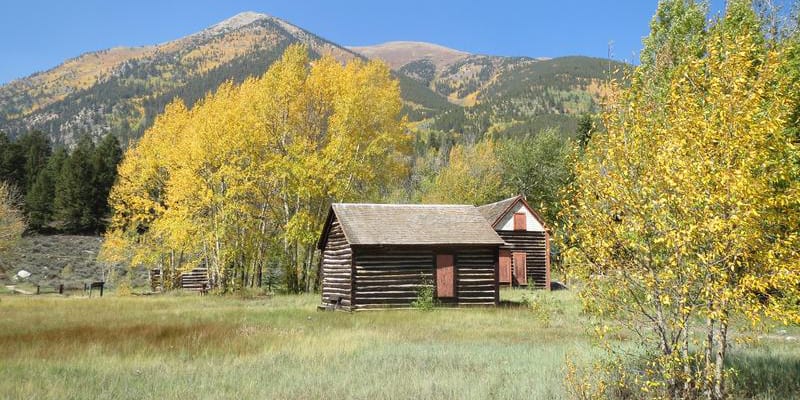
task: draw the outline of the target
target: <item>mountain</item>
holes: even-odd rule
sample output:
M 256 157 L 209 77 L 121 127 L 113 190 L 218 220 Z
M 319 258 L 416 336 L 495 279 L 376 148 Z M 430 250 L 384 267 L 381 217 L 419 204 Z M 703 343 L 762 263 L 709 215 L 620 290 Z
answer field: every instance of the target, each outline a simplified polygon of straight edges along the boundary
M 15 136 L 27 130 L 38 129 L 50 134 L 55 142 L 72 145 L 80 134 L 89 134 L 96 137 L 112 132 L 124 139 L 139 137 L 168 102 L 179 96 L 190 105 L 228 79 L 239 83 L 249 76 L 263 74 L 291 43 L 305 43 L 314 58 L 329 54 L 341 61 L 360 58 L 358 54 L 280 19 L 263 14 L 244 12 L 192 35 L 154 46 L 114 48 L 85 54 L 66 61 L 55 68 L 13 81 L 0 87 L 0 130 Z M 401 76 L 401 84 L 408 106 L 422 116 L 451 107 L 446 101 L 410 79 Z
M 139 47 L 120 47 L 89 53 L 67 60 L 57 67 L 0 86 L 0 130 L 14 136 L 33 129 L 44 131 L 57 143 L 72 145 L 82 133 L 98 137 L 110 132 L 118 136 L 124 143 L 141 135 L 167 103 L 178 97 L 191 105 L 228 79 L 239 83 L 249 76 L 260 75 L 293 43 L 305 43 L 314 58 L 328 54 L 343 62 L 357 58 L 378 58 L 387 62 L 399 80 L 409 119 L 416 122 L 418 127 L 480 135 L 487 131 L 515 129 L 538 129 L 549 126 L 570 130 L 576 114 L 594 110 L 603 94 L 599 84 L 605 78 L 612 63 L 606 60 L 577 57 L 547 60 L 530 58 L 477 55 L 433 44 L 416 42 L 392 42 L 374 46 L 344 47 L 278 18 L 254 12 L 244 12 L 189 36 L 156 45 Z
M 383 44 L 348 48 L 367 57 L 384 60 L 398 73 L 425 86 L 458 107 L 443 111 L 432 120 L 429 126 L 442 131 L 457 131 L 475 136 L 490 132 L 521 134 L 534 133 L 541 129 L 552 127 L 571 133 L 575 131 L 577 115 L 597 112 L 599 103 L 606 95 L 603 83 L 610 78 L 623 79 L 626 64 L 604 59 L 579 56 L 553 58 L 507 57 L 472 54 L 424 42 L 390 42 Z
M 346 48 L 363 55 L 371 59 L 376 58 L 385 61 L 388 65 L 394 69 L 399 69 L 408 64 L 416 61 L 427 60 L 437 69 L 445 68 L 453 63 L 470 55 L 469 53 L 448 48 L 440 45 L 423 42 L 401 41 L 395 41 L 371 46 L 350 46 Z

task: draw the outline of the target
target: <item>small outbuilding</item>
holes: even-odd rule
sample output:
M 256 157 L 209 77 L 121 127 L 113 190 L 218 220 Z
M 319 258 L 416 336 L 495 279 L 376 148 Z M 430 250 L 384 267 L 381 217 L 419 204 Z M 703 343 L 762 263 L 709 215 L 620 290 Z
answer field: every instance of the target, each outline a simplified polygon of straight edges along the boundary
M 500 285 L 523 286 L 530 286 L 550 290 L 551 286 L 550 273 L 550 241 L 548 229 L 544 221 L 528 204 L 522 195 L 478 207 L 478 209 L 492 227 L 505 242 L 499 249 L 498 262 L 498 280 Z
M 433 285 L 435 297 L 440 304 L 452 306 L 493 306 L 499 303 L 498 271 L 496 267 L 500 248 L 506 244 L 475 206 L 467 205 L 338 204 L 331 205 L 318 245 L 322 253 L 320 271 L 321 276 L 322 308 L 335 308 L 350 310 L 391 307 L 409 307 L 417 299 L 420 288 L 427 283 Z

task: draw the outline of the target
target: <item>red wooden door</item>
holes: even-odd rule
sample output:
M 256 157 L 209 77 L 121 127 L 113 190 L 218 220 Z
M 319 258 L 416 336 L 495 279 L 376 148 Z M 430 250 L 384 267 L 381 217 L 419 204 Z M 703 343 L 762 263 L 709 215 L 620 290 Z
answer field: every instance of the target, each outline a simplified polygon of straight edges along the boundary
M 526 252 L 515 252 L 512 253 L 514 265 L 514 272 L 518 285 L 527 285 L 527 275 L 526 256 Z
M 498 276 L 499 283 L 511 283 L 512 279 L 512 263 L 511 254 L 509 250 L 500 250 L 499 255 L 499 278 Z
M 436 256 L 436 288 L 437 297 L 441 298 L 450 297 L 454 297 L 455 293 L 454 288 L 454 256 L 450 254 L 440 254 Z
M 514 230 L 517 231 L 525 231 L 526 229 L 526 214 L 524 213 L 515 213 L 513 218 Z

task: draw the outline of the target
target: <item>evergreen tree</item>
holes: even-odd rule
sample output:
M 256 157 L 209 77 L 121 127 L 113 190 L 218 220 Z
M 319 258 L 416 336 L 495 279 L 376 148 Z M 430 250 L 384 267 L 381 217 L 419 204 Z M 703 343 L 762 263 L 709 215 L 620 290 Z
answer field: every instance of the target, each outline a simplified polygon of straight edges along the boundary
M 0 133 L 0 181 L 4 181 L 17 187 L 24 187 L 24 168 L 25 160 L 21 149 L 18 143 L 11 140 L 5 133 Z
M 576 137 L 581 148 L 585 147 L 591 138 L 591 136 L 595 131 L 596 129 L 593 118 L 590 114 L 584 114 L 580 117 L 576 134 Z
M 56 179 L 59 177 L 61 169 L 68 156 L 66 149 L 60 148 L 54 152 L 48 160 L 46 167 L 39 172 L 25 199 L 25 208 L 28 216 L 29 224 L 33 229 L 40 229 L 52 221 L 54 207 L 55 187 Z
M 542 214 L 548 223 L 553 224 L 557 221 L 557 216 L 561 208 L 561 189 L 572 182 L 571 163 L 572 143 L 554 130 L 545 130 L 535 136 L 521 140 L 509 140 L 501 143 L 499 147 L 498 156 L 503 172 L 503 184 L 510 194 L 521 194 L 525 196 L 528 202 Z
M 25 160 L 23 166 L 23 178 L 24 184 L 20 184 L 20 190 L 26 195 L 37 179 L 39 174 L 46 166 L 52 151 L 50 141 L 46 135 L 40 131 L 31 131 L 18 138 L 16 142 L 18 143 L 20 153 Z
M 97 221 L 94 210 L 96 191 L 94 185 L 94 173 L 92 165 L 92 160 L 95 150 L 92 140 L 87 136 L 82 136 L 79 140 L 77 146 L 64 162 L 55 184 L 54 209 L 54 217 L 61 222 L 62 228 L 68 232 L 83 232 L 96 229 Z
M 119 142 L 113 134 L 107 134 L 96 148 L 92 160 L 94 176 L 95 196 L 95 202 L 94 207 L 95 219 L 102 224 L 103 219 L 109 215 L 110 211 L 108 201 L 110 191 L 115 181 L 117 173 L 117 167 L 122 157 L 122 150 Z

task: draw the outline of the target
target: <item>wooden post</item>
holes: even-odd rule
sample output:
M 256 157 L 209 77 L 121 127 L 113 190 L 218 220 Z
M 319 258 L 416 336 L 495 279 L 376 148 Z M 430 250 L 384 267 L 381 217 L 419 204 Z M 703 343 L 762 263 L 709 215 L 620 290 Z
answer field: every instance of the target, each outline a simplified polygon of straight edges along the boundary
M 59 286 L 59 294 L 62 295 L 63 295 L 63 292 L 64 286 L 65 285 L 61 284 Z
M 36 294 L 39 295 L 40 293 L 40 287 L 41 286 L 37 285 L 37 289 Z
M 104 286 L 104 282 L 101 282 L 100 287 L 100 297 L 103 297 Z

